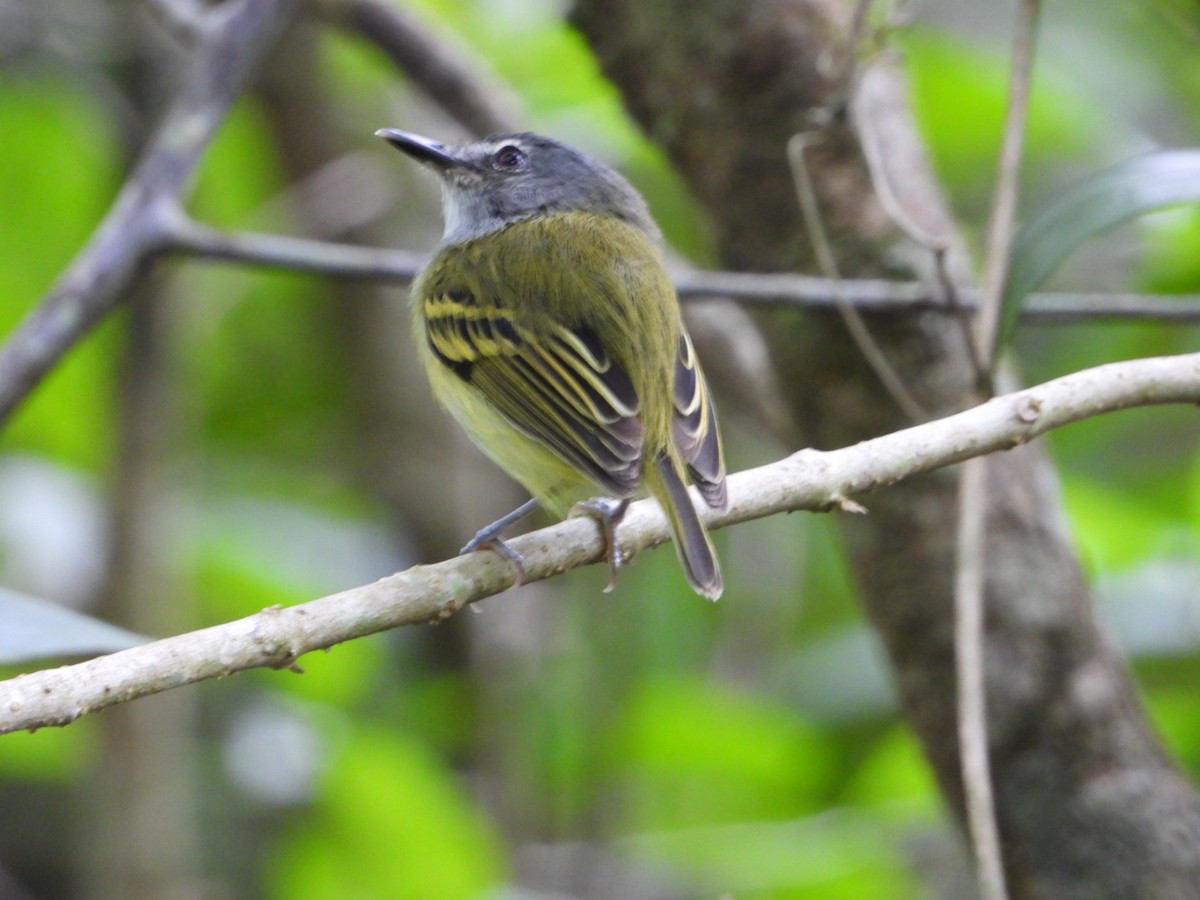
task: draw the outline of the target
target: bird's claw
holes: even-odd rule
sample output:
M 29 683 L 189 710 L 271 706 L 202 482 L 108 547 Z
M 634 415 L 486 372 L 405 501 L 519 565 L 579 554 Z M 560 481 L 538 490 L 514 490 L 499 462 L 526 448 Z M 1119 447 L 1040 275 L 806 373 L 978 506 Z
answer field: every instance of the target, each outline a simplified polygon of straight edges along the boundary
M 489 525 L 479 530 L 471 540 L 461 548 L 460 554 L 489 549 L 511 562 L 516 571 L 515 585 L 520 586 L 526 582 L 526 573 L 524 557 L 499 537 L 502 531 L 510 525 L 528 515 L 538 507 L 537 499 L 530 499 L 516 509 Z
M 603 592 L 610 592 L 616 587 L 619 570 L 625 560 L 616 536 L 616 527 L 623 517 L 629 504 L 629 499 L 616 500 L 611 498 L 593 498 L 576 504 L 571 511 L 572 516 L 585 515 L 595 520 L 600 526 L 605 543 L 605 551 L 610 570 L 610 578 Z
M 526 572 L 523 555 L 514 549 L 496 534 L 490 526 L 481 530 L 465 545 L 460 550 L 461 554 L 483 550 L 490 550 L 509 561 L 513 566 L 516 572 L 515 586 L 520 586 L 524 584 L 526 579 Z

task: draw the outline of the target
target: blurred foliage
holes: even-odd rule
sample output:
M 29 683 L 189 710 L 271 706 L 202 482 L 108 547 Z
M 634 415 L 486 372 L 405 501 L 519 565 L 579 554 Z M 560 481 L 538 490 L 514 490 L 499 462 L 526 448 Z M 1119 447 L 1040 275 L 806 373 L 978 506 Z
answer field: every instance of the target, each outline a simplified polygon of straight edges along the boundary
M 1023 224 L 1014 235 L 1009 260 L 1007 283 L 1001 304 L 1000 325 L 990 353 L 993 357 L 1009 342 L 1025 300 L 1050 277 L 1073 252 L 1117 226 L 1148 215 L 1183 206 L 1190 211 L 1200 208 L 1200 152 L 1189 149 L 1144 153 L 1094 173 L 1058 192 L 1054 200 Z M 1171 255 L 1160 251 L 1159 258 L 1171 259 Z
M 297 899 L 339 897 L 433 900 L 477 896 L 503 880 L 504 870 L 499 843 L 492 828 L 455 779 L 452 771 L 422 742 L 393 727 L 372 727 L 368 722 L 349 726 L 338 750 L 331 754 L 317 786 L 318 798 L 304 817 L 280 836 L 269 864 L 268 891 L 274 896 Z
M 81 723 L 85 726 L 79 729 L 49 729 L 32 733 L 26 732 L 9 735 L 0 751 L 0 785 L 5 781 L 60 782 L 79 777 L 85 769 L 85 763 L 93 749 L 93 732 L 91 726 Z
M 715 608 L 686 591 L 669 548 L 644 555 L 625 571 L 616 594 L 600 595 L 604 572 L 573 572 L 530 612 L 522 595 L 489 601 L 463 625 L 374 637 L 300 660 L 306 674 L 258 673 L 199 689 L 206 798 L 205 870 L 228 897 L 514 897 L 626 880 L 664 895 L 763 898 L 929 897 L 926 847 L 948 838 L 940 802 L 913 738 L 899 721 L 828 517 L 800 515 L 750 524 L 717 535 L 730 590 Z M 165 267 L 174 328 L 170 344 L 180 420 L 171 455 L 178 532 L 162 536 L 163 552 L 198 603 L 196 627 L 363 583 L 409 563 L 414 539 L 359 477 L 344 360 L 324 283 L 296 275 L 250 272 L 191 261 Z M 1169 599 L 1191 585 L 1200 519 L 1200 429 L 1193 410 L 1142 410 L 1087 422 L 1052 436 L 1073 529 L 1120 639 L 1134 645 L 1147 704 L 1174 753 L 1200 778 L 1195 601 Z M 25 54 L 0 59 L 0 319 L 8 330 L 34 305 L 101 217 L 127 163 L 117 50 L 112 58 L 31 63 Z M 1043 46 L 1053 48 L 1031 112 L 1028 213 L 1068 179 L 1152 142 L 1197 142 L 1200 69 L 1170 19 L 1139 12 L 1135 28 L 1077 5 L 1070 20 L 1049 20 Z M 533 127 L 560 135 L 620 164 L 646 193 L 674 248 L 702 263 L 709 259 L 707 226 L 659 153 L 639 136 L 577 36 L 563 26 L 553 4 L 508 0 L 423 0 L 415 7 L 522 93 Z M 979 230 L 990 188 L 1005 94 L 1007 50 L 997 34 L 949 32 L 930 22 L 901 33 L 917 110 L 948 190 L 969 228 Z M 123 312 L 77 348 L 0 435 L 0 466 L 22 454 L 89 477 L 95 509 L 106 509 L 116 435 L 114 383 L 127 347 Z M 277 146 L 261 99 L 239 104 L 205 161 L 191 209 L 222 227 L 294 231 Z M 1200 292 L 1195 209 L 1146 219 L 1059 275 L 1059 284 L 1185 292 Z M 436 121 L 377 52 L 339 35 L 322 40 L 327 90 L 342 110 L 345 147 L 380 156 L 370 132 L 405 116 Z M 1195 349 L 1198 330 L 1144 323 L 1021 329 L 1015 352 L 1030 381 L 1113 359 Z M 88 720 L 64 729 L 0 738 L 0 799 L 79 783 L 95 753 L 96 728 Z M 71 515 L 37 479 L 27 478 L 30 503 L 0 503 L 0 582 L 38 595 L 37 568 L 4 533 Z M 1069 54 L 1077 46 L 1102 47 L 1113 71 L 1139 73 L 1154 90 L 1100 95 Z M 783 454 L 730 411 L 735 468 Z M 38 837 L 72 865 L 60 842 L 76 812 L 61 792 L 46 795 L 52 830 Z M 24 862 L 11 829 L 0 828 L 0 868 L 34 881 Z M 402 217 L 419 183 L 414 179 L 388 217 Z M 71 603 L 85 606 L 96 585 L 81 583 Z
M 76 83 L 53 76 L 37 78 L 22 74 L 0 74 L 5 140 L 0 151 L 0 195 L 3 235 L 0 245 L 0 326 L 8 333 L 38 296 L 45 292 L 91 231 L 117 186 L 121 164 L 118 141 L 112 123 Z M 33 450 L 72 466 L 97 470 L 111 453 L 111 409 L 105 401 L 109 392 L 112 328 L 107 327 L 63 362 L 4 430 L 5 448 Z
M 933 161 L 956 206 L 971 218 L 982 220 L 990 196 L 991 180 L 997 165 L 1008 92 L 1009 53 L 1001 43 L 976 43 L 957 35 L 915 27 L 899 34 L 898 43 L 904 52 L 912 91 L 914 112 L 925 133 Z M 1026 182 L 1035 180 L 1041 167 L 1071 159 L 1086 166 L 1100 126 L 1097 112 L 1066 74 L 1039 69 L 1033 84 L 1028 114 Z
M 1167 211 L 1146 219 L 1142 224 L 1146 231 L 1146 252 L 1139 279 L 1150 290 L 1160 293 L 1185 293 L 1195 290 L 1200 281 L 1200 255 L 1193 251 L 1200 246 L 1200 206 L 1193 205 Z

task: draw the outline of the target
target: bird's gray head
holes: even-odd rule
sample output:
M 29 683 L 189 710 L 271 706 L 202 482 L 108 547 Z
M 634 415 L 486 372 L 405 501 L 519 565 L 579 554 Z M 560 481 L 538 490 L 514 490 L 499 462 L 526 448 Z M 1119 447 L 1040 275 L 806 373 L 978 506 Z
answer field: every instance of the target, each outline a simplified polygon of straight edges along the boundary
M 641 196 L 620 174 L 598 160 L 549 138 L 530 133 L 499 134 L 459 146 L 447 146 L 424 137 L 393 129 L 381 129 L 375 134 L 439 174 L 442 187 L 445 224 L 443 243 L 458 243 L 535 215 L 582 211 L 614 216 L 636 227 L 657 241 L 660 235 Z

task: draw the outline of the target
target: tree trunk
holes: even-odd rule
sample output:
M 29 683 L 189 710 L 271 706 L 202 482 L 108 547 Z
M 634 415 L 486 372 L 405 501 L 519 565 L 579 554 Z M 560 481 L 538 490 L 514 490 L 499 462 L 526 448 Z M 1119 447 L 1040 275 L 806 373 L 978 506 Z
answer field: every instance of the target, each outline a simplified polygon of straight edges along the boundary
M 1124 664 L 1100 632 L 1064 522 L 1055 475 L 1039 444 L 990 459 L 986 594 L 986 675 L 992 769 L 1005 864 L 1013 897 L 1070 898 L 1192 897 L 1200 884 L 1200 810 L 1194 790 L 1169 759 L 1148 723 Z M 664 148 L 714 222 L 721 257 L 729 267 L 757 272 L 812 267 L 785 149 L 790 137 L 825 122 L 806 157 L 842 275 L 913 275 L 933 255 L 909 241 L 892 223 L 875 194 L 857 135 L 846 120 L 853 6 L 848 0 L 578 0 L 572 16 L 643 129 Z M 921 740 L 945 796 L 961 820 L 963 807 L 956 738 L 952 599 L 957 474 L 945 470 L 864 497 L 868 516 L 841 516 L 844 538 L 863 603 L 888 648 L 905 714 Z M 783 393 L 798 434 L 817 447 L 838 447 L 910 424 L 857 350 L 838 316 L 771 311 L 761 317 Z M 872 317 L 870 331 L 914 397 L 933 417 L 974 403 L 973 376 L 959 323 L 946 315 Z M 885 67 L 873 73 L 872 129 L 896 171 L 910 211 L 957 240 L 907 107 L 902 75 Z M 963 254 L 952 250 L 950 270 L 960 282 L 967 267 Z M 902 272 L 895 267 L 901 252 L 917 262 Z

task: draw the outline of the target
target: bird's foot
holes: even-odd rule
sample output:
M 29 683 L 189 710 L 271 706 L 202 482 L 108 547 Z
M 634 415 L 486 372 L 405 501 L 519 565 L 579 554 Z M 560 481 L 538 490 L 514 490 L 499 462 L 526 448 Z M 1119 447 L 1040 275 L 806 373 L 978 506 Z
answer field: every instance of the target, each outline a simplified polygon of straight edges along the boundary
M 480 550 L 491 550 L 510 561 L 516 570 L 516 585 L 520 586 L 525 582 L 526 572 L 523 556 L 503 540 L 500 535 L 507 527 L 536 510 L 539 505 L 537 499 L 531 499 L 516 509 L 478 531 L 474 537 L 460 549 L 460 553 L 464 554 Z
M 630 502 L 628 498 L 618 500 L 604 497 L 589 499 L 576 504 L 571 511 L 572 516 L 585 515 L 595 520 L 601 528 L 605 543 L 606 555 L 610 570 L 610 577 L 604 591 L 611 592 L 616 586 L 619 570 L 624 561 L 624 557 L 616 537 L 616 528 L 624 516 Z

